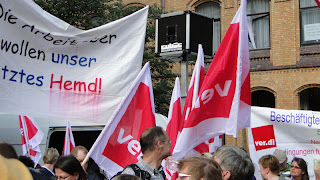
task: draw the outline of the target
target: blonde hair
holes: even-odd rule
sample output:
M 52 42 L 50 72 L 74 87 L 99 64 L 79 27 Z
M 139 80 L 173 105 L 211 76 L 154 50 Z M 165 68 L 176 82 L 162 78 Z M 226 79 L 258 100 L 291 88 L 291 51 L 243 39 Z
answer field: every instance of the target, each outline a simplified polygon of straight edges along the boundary
M 45 152 L 43 156 L 43 162 L 46 164 L 52 164 L 56 163 L 56 162 L 60 155 L 57 149 L 55 148 L 48 148 Z

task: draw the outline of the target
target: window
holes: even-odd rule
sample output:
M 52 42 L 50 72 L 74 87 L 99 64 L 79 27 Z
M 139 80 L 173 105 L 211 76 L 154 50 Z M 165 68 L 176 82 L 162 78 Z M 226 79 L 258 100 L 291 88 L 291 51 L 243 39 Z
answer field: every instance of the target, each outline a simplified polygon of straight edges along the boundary
M 213 48 L 214 52 L 216 52 L 220 44 L 221 39 L 220 34 L 220 21 L 221 13 L 220 6 L 218 3 L 214 2 L 205 2 L 196 7 L 195 11 L 201 14 L 214 19 L 214 27 L 213 33 L 214 31 L 213 40 Z
M 320 8 L 319 8 L 314 0 L 300 0 L 300 6 L 301 34 L 301 44 L 320 43 Z
M 249 40 L 250 48 L 253 49 L 260 49 L 269 48 L 270 46 L 270 26 L 269 5 L 269 0 L 248 0 L 247 3 L 248 28 L 249 34 Z
M 301 110 L 305 110 L 320 111 L 320 88 L 316 87 L 312 87 L 314 88 L 310 88 L 306 89 L 299 93 L 300 99 L 300 108 Z
M 275 108 L 275 98 L 274 94 L 268 91 L 264 90 L 258 90 L 251 93 L 251 102 L 252 106 L 256 106 L 265 107 Z

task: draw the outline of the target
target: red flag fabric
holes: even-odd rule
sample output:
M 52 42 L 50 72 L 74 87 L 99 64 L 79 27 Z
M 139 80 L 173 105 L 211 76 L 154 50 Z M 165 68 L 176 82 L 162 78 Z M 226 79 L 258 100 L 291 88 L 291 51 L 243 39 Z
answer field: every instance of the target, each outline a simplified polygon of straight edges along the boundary
M 315 0 L 315 1 L 317 4 L 320 9 L 320 0 Z
M 100 167 L 112 176 L 123 169 L 126 166 L 133 163 L 136 163 L 141 156 L 141 149 L 139 141 L 141 133 L 147 128 L 156 125 L 155 120 L 154 100 L 152 86 L 149 61 L 145 65 L 137 77 L 135 81 L 108 123 L 103 130 L 90 150 L 88 154 L 97 164 Z
M 69 155 L 72 150 L 75 146 L 75 144 L 73 134 L 71 128 L 70 123 L 68 120 L 67 122 L 65 135 L 64 144 L 63 151 L 63 155 L 65 156 Z
M 242 0 L 241 5 L 225 35 L 207 73 L 200 91 L 199 96 L 185 124 L 180 136 L 174 149 L 173 156 L 177 159 L 184 157 L 190 150 L 201 143 L 221 134 L 227 134 L 237 137 L 238 129 L 249 127 L 250 123 L 251 98 L 250 93 L 250 77 L 249 73 L 250 67 L 249 57 L 248 38 L 247 20 L 246 11 L 246 0 Z
M 30 117 L 26 116 L 19 115 L 20 133 L 21 131 L 22 146 L 23 156 L 27 156 L 31 158 L 34 162 L 36 167 L 41 157 L 41 151 L 39 146 L 44 136 L 43 132 L 41 130 L 35 120 Z
M 185 121 L 187 119 L 198 97 L 200 88 L 201 88 L 205 76 L 204 61 L 204 54 L 203 49 L 201 44 L 199 44 L 198 47 L 198 51 L 197 60 L 193 72 L 189 86 L 189 87 L 184 107 L 183 115 Z M 209 145 L 204 142 L 194 148 L 194 151 L 190 152 L 192 153 L 200 153 L 209 152 Z M 182 128 L 180 131 L 181 132 Z
M 175 85 L 173 90 L 169 109 L 168 118 L 168 123 L 166 128 L 166 132 L 167 132 L 169 137 L 172 142 L 171 143 L 171 152 L 173 152 L 173 149 L 176 143 L 177 138 L 183 127 L 183 121 L 181 111 L 181 100 L 180 85 L 180 81 L 178 77 L 177 77 L 175 81 Z M 174 171 L 167 168 L 167 159 L 164 163 L 166 178 L 169 180 L 173 180 L 177 178 L 177 173 Z
M 193 72 L 189 86 L 185 103 L 183 113 L 183 117 L 186 121 L 192 109 L 194 104 L 198 97 L 200 88 L 201 88 L 205 76 L 204 61 L 204 56 L 203 49 L 201 44 L 199 44 L 198 47 L 198 52 L 197 59 Z
M 181 111 L 181 102 L 180 83 L 178 76 L 175 81 L 175 85 L 172 94 L 170 105 L 168 116 L 168 122 L 166 130 L 171 141 L 171 153 L 173 150 L 174 146 L 175 146 L 178 135 L 181 131 L 183 127 L 183 121 Z

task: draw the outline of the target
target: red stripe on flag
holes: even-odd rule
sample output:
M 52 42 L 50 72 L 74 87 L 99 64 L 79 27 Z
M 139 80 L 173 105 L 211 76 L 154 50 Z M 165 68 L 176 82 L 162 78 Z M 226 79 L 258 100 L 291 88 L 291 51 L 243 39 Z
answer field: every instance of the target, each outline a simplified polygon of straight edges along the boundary
M 315 0 L 315 1 L 317 4 L 320 9 L 320 0 Z

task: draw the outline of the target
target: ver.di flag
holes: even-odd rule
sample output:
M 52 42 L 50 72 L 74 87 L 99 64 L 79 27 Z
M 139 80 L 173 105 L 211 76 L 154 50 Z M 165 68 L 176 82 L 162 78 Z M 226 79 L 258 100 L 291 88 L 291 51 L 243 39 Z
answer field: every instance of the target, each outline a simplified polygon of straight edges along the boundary
M 139 141 L 141 133 L 147 128 L 156 125 L 155 120 L 154 100 L 150 70 L 150 66 L 148 61 L 144 66 L 122 102 L 108 123 L 103 130 L 90 150 L 88 154 L 97 164 L 100 167 L 112 176 L 123 169 L 126 166 L 133 163 L 136 163 L 141 156 L 141 147 Z
M 44 136 L 43 132 L 41 130 L 35 120 L 28 116 L 25 116 L 19 115 L 19 121 L 21 134 L 22 144 L 22 148 L 23 156 L 27 156 L 31 158 L 34 162 L 35 166 L 37 165 L 41 157 L 41 151 L 39 146 Z
M 68 119 L 66 129 L 64 142 L 63 153 L 64 156 L 69 155 L 72 150 L 75 146 L 74 138 L 73 135 L 70 124 L 70 123 Z
M 237 136 L 238 129 L 249 127 L 250 123 L 250 111 L 251 107 L 250 86 L 250 76 L 249 72 L 250 68 L 249 59 L 248 36 L 246 9 L 246 0 L 242 0 L 240 7 L 231 23 L 211 64 L 200 90 L 199 96 L 185 124 L 181 134 L 174 149 L 173 156 L 177 159 L 184 157 L 188 152 L 199 144 L 221 134 Z

